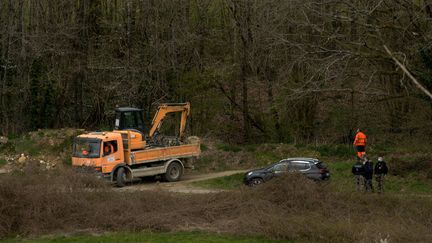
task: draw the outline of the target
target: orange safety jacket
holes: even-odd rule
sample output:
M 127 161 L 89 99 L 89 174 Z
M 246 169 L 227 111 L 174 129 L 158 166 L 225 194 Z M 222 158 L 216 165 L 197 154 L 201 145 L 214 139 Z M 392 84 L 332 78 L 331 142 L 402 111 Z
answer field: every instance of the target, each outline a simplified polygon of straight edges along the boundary
M 365 146 L 366 144 L 366 142 L 367 138 L 365 134 L 361 132 L 358 132 L 355 137 L 354 144 L 356 146 Z
M 110 154 L 114 152 L 114 148 L 113 145 L 109 144 L 105 144 L 104 149 L 104 154 Z

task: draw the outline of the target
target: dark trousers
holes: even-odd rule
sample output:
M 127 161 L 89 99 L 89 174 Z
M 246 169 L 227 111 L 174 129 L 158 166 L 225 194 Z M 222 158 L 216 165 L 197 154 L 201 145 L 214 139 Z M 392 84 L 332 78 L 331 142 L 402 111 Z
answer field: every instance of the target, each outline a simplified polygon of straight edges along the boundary
M 385 175 L 383 174 L 376 174 L 375 177 L 377 184 L 377 190 L 379 193 L 384 192 L 384 181 Z
M 364 183 L 365 192 L 374 192 L 373 184 L 372 179 L 372 177 L 368 177 L 366 178 L 365 176 L 365 185 Z
M 355 179 L 356 191 L 358 192 L 362 191 L 362 190 L 364 186 L 364 177 L 361 175 L 355 175 Z

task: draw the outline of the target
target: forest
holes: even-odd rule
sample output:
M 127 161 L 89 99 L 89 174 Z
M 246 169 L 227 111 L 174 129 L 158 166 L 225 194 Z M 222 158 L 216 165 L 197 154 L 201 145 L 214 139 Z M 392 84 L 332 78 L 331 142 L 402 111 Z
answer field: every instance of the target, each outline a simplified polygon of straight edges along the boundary
M 70 127 L 93 129 L 108 129 L 112 126 L 115 106 L 131 106 L 145 109 L 146 120 L 150 120 L 158 103 L 191 101 L 192 109 L 189 125 L 189 134 L 218 138 L 230 143 L 249 143 L 276 142 L 310 144 L 334 144 L 351 143 L 356 127 L 364 129 L 373 142 L 387 144 L 421 142 L 430 142 L 432 133 L 432 100 L 413 83 L 385 50 L 386 45 L 393 54 L 427 90 L 432 90 L 432 1 L 426 0 L 264 0 L 74 0 L 2 0 L 0 6 L 0 135 L 12 136 L 36 129 Z

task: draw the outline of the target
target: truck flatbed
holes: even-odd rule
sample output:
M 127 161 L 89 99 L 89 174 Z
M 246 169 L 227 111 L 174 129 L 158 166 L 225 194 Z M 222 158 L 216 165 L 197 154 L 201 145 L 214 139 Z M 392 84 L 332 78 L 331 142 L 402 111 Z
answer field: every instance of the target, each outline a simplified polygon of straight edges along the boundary
M 164 147 L 153 147 L 142 149 L 144 150 L 132 151 L 130 152 L 129 161 L 129 165 L 148 163 L 158 161 L 164 161 L 177 158 L 185 158 L 198 157 L 200 153 L 200 146 L 197 142 L 197 144 L 187 144 L 174 146 Z

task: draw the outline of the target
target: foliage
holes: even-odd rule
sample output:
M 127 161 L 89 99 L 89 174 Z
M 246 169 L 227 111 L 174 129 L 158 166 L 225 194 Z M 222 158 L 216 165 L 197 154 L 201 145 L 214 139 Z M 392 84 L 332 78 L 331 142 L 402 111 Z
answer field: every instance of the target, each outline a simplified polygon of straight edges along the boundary
M 388 0 L 382 2 L 366 1 L 300 1 L 215 1 L 211 0 L 193 1 L 182 0 L 172 1 L 131 0 L 127 1 L 47 1 L 40 2 L 28 1 L 1 1 L 0 6 L 0 44 L 0 77 L 0 122 L 2 135 L 18 134 L 39 128 L 82 127 L 92 129 L 112 126 L 113 110 L 116 106 L 135 106 L 143 109 L 148 124 L 158 103 L 191 101 L 192 105 L 189 127 L 192 134 L 216 137 L 229 144 L 254 144 L 264 142 L 275 142 L 311 144 L 351 144 L 354 129 L 359 126 L 367 129 L 381 140 L 400 143 L 406 139 L 430 141 L 432 130 L 430 124 L 432 108 L 429 101 L 391 63 L 382 46 L 387 44 L 427 88 L 431 88 L 430 4 L 425 1 L 396 2 Z M 323 153 L 343 153 L 322 148 Z
M 319 145 L 321 146 L 311 147 L 309 148 L 315 150 L 320 153 L 321 156 L 330 157 L 348 157 L 352 156 L 353 152 L 353 147 L 348 145 Z
M 202 230 L 233 235 L 242 235 L 240 239 L 248 240 L 258 236 L 268 239 L 316 242 L 321 240 L 330 242 L 375 241 L 386 238 L 396 241 L 412 240 L 421 242 L 430 240 L 431 197 L 403 193 L 365 194 L 354 193 L 347 191 L 335 191 L 325 184 L 313 182 L 300 175 L 294 175 L 276 178 L 256 188 L 242 187 L 243 189 L 211 194 L 175 194 L 157 190 L 153 191 L 131 192 L 127 190 L 112 190 L 101 181 L 91 176 L 77 173 L 68 169 L 51 171 L 24 170 L 25 172 L 12 175 L 2 175 L 0 186 L 0 204 L 9 206 L 0 208 L 0 238 L 7 239 L 14 237 L 37 237 L 65 232 L 108 232 L 114 230 L 118 232 L 154 232 L 157 240 L 172 237 L 176 240 L 177 233 L 162 233 L 183 230 Z M 118 241 L 118 237 L 114 235 L 88 240 L 108 239 L 113 238 Z M 200 239 L 201 235 L 191 236 L 186 232 L 187 237 Z M 88 236 L 76 236 L 80 240 L 86 240 Z M 231 240 L 231 236 L 219 235 L 224 239 Z M 210 241 L 215 236 L 210 233 Z M 68 240 L 66 237 L 58 240 Z M 359 227 L 366 230 L 359 231 Z
M 13 141 L 15 145 L 14 147 L 15 153 L 20 153 L 32 155 L 36 155 L 41 154 L 42 150 L 43 150 L 47 147 L 38 145 L 36 141 L 31 140 L 27 137 L 24 138 L 18 139 L 14 141 Z
M 394 175 L 405 177 L 413 173 L 417 173 L 422 176 L 431 178 L 429 176 L 432 170 L 432 159 L 428 156 L 419 156 L 421 157 L 413 156 L 407 156 L 405 157 L 399 157 L 391 159 L 391 173 Z
M 18 137 L 10 139 L 8 143 L 0 148 L 0 152 L 7 154 L 21 154 L 33 156 L 51 156 L 66 159 L 65 164 L 71 164 L 70 157 L 73 141 L 76 136 L 83 132 L 83 130 L 65 128 L 63 129 L 39 129 L 38 131 L 27 133 Z
M 238 145 L 227 144 L 221 143 L 223 144 L 217 144 L 217 148 L 220 150 L 226 151 L 229 152 L 238 152 L 242 150 Z
M 202 143 L 200 145 L 200 150 L 203 152 L 207 151 L 208 149 L 207 145 L 206 145 Z
M 273 152 L 267 151 L 258 151 L 254 153 L 256 160 L 257 161 L 258 161 L 257 165 L 260 166 L 265 166 L 269 164 L 277 162 L 282 159 Z

